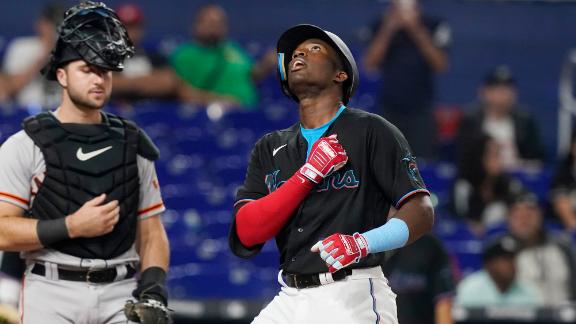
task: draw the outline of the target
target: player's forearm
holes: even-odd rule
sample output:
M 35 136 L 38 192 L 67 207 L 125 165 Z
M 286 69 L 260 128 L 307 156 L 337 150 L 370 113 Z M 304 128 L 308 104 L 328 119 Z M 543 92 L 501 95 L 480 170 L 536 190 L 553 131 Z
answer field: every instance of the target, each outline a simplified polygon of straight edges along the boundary
M 406 223 L 409 230 L 409 236 L 407 244 L 409 244 L 415 241 L 425 234 L 432 230 L 434 222 L 434 211 L 432 203 L 429 196 L 424 193 L 419 193 L 412 197 L 401 206 L 393 217 L 403 220 Z
M 272 238 L 277 234 L 308 194 L 314 186 L 312 182 L 304 178 L 298 173 L 296 173 L 274 192 L 260 199 L 247 203 L 238 210 L 236 217 L 236 226 L 238 236 L 243 245 L 249 247 L 263 243 Z
M 419 193 L 409 199 L 402 206 L 385 224 L 377 228 L 368 231 L 362 234 L 367 243 L 369 253 L 377 253 L 397 249 L 415 241 L 423 235 L 431 230 L 433 222 L 433 209 L 428 196 L 423 193 Z
M 140 228 L 138 234 L 138 248 L 141 266 L 141 271 L 151 267 L 159 267 L 167 271 L 169 266 L 169 242 L 166 233 L 159 216 L 154 216 L 150 218 L 139 222 L 150 222 L 147 224 L 139 224 Z
M 5 251 L 26 251 L 37 250 L 42 248 L 37 232 L 37 225 L 38 221 L 34 219 L 10 216 L 0 216 L 0 250 Z

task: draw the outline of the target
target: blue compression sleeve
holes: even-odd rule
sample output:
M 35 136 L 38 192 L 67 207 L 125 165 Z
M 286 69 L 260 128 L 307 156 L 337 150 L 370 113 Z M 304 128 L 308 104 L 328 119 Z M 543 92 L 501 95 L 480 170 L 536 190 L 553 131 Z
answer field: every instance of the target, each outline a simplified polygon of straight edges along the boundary
M 376 253 L 396 249 L 402 247 L 407 243 L 409 236 L 409 229 L 407 225 L 403 220 L 396 218 L 392 218 L 386 223 L 379 227 L 366 232 L 362 234 L 368 243 L 368 253 Z

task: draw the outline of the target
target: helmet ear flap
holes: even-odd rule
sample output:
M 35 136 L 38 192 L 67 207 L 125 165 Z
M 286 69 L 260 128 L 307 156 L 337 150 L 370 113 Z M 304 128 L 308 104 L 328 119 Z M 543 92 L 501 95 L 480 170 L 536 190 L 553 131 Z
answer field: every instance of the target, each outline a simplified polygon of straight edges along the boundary
M 281 81 L 287 81 L 286 68 L 285 69 L 284 59 L 285 53 L 279 53 L 277 54 L 278 58 L 278 70 Z

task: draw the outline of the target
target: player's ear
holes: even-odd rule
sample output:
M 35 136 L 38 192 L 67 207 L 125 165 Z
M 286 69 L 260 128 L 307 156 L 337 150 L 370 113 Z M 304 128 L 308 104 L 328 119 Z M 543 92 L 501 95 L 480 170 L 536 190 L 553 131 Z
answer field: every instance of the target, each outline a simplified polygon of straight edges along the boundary
M 59 84 L 64 88 L 68 87 L 67 86 L 67 73 L 65 69 L 63 68 L 58 68 L 56 71 L 56 78 Z
M 348 79 L 348 76 L 346 72 L 341 70 L 338 70 L 333 80 L 334 81 L 337 83 L 342 83 Z

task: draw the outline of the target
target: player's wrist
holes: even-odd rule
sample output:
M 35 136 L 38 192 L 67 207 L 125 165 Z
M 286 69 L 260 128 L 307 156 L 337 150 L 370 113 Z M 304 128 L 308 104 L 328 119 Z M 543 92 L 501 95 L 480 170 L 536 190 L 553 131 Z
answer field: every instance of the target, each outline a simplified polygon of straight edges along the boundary
M 323 179 L 324 177 L 320 171 L 316 169 L 313 165 L 309 163 L 305 163 L 299 170 L 300 174 L 301 174 L 309 180 L 316 184 L 320 183 Z
M 36 226 L 36 230 L 38 238 L 41 244 L 46 247 L 58 242 L 71 238 L 67 226 L 66 222 L 66 218 L 56 218 L 58 219 L 46 220 L 39 220 Z
M 159 300 L 166 306 L 168 302 L 167 292 L 165 287 L 166 277 L 166 271 L 160 267 L 155 266 L 147 268 L 141 273 L 140 278 L 138 282 L 136 290 L 133 291 L 133 296 L 139 300 L 144 299 L 150 298 Z
M 363 235 L 357 232 L 352 235 L 355 240 L 360 252 L 360 258 L 363 258 L 367 256 L 370 252 L 368 241 L 366 239 Z

